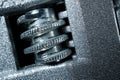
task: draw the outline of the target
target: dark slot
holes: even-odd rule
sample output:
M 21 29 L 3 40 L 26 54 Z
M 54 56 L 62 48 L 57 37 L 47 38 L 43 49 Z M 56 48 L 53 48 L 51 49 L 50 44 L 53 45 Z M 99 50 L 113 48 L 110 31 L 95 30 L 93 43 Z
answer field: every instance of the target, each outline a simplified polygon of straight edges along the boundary
M 118 9 L 119 11 L 120 9 L 118 5 L 120 5 L 118 3 L 120 2 L 117 0 L 113 0 L 114 10 L 115 14 L 115 18 L 116 20 L 119 32 L 119 36 L 120 34 L 120 15 L 119 17 L 120 11 L 119 12 L 119 14 L 117 14 Z
M 14 51 L 13 49 L 16 59 L 16 60 L 18 64 L 17 67 L 18 65 L 18 69 L 25 66 L 32 64 L 34 64 L 34 54 L 31 54 L 25 55 L 23 51 L 24 49 L 25 48 L 29 46 L 30 44 L 30 42 L 28 41 L 22 40 L 20 39 L 20 35 L 24 30 L 25 29 L 21 26 L 18 26 L 17 23 L 17 18 L 21 15 L 15 15 L 11 16 L 6 16 L 6 19 L 8 30 L 10 34 L 10 38 L 13 45 Z

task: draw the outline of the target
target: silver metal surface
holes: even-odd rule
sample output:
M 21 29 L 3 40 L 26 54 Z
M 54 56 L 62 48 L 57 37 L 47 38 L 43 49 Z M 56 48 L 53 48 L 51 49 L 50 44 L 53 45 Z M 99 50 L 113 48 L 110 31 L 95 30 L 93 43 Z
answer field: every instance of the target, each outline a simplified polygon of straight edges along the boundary
M 63 18 L 61 19 L 66 18 L 68 17 L 67 11 L 64 11 L 59 13 L 59 18 Z

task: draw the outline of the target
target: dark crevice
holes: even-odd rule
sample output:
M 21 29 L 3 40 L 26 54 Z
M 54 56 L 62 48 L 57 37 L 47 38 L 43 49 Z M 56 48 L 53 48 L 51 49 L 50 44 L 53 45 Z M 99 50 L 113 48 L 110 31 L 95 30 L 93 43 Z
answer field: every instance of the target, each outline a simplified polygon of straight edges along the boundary
M 120 36 L 120 6 L 118 6 L 120 2 L 119 0 L 113 0 L 114 10 L 116 23 L 117 23 L 119 34 Z M 119 14 L 118 12 L 119 10 Z

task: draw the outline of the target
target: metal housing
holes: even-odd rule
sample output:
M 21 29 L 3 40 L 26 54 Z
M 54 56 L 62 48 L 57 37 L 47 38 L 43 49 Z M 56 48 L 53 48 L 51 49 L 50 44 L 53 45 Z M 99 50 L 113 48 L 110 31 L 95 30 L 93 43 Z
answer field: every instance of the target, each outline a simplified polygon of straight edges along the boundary
M 14 14 L 20 11 L 26 11 L 39 5 L 48 2 L 54 2 L 59 0 L 6 0 L 1 0 L 0 3 L 0 16 L 1 14 L 0 21 L 0 80 L 119 80 L 120 78 L 120 68 L 119 70 L 120 64 L 120 50 L 118 28 L 116 21 L 114 9 L 113 2 L 112 0 L 65 0 L 66 5 L 71 29 L 72 30 L 72 34 L 75 46 L 76 53 L 72 60 L 62 63 L 58 65 L 50 66 L 43 66 L 35 65 L 27 66 L 24 68 L 19 70 L 17 69 L 15 56 L 13 53 L 13 49 L 11 41 L 9 37 L 9 34 L 5 19 L 4 15 L 5 16 L 12 14 Z

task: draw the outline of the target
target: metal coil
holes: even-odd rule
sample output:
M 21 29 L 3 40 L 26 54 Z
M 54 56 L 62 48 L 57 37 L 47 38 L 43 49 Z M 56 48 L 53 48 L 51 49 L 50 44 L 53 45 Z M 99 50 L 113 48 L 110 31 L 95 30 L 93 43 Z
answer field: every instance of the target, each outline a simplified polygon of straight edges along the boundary
M 67 34 L 63 34 L 59 33 L 58 28 L 62 27 L 63 25 L 64 27 L 65 21 L 61 19 L 59 20 L 56 19 L 55 14 L 52 8 L 40 8 L 42 9 L 38 9 L 30 11 L 23 15 L 19 17 L 17 21 L 18 25 L 19 25 L 23 26 L 24 24 L 24 28 L 27 28 L 27 31 L 26 31 L 22 33 L 21 32 L 20 38 L 23 39 L 30 40 L 31 42 L 31 46 L 28 47 L 24 49 L 24 53 L 26 54 L 35 53 L 36 57 L 36 61 L 39 62 L 39 61 L 43 63 L 45 63 L 58 62 L 67 57 L 71 54 L 71 50 L 69 49 L 63 48 L 63 46 L 65 46 L 60 44 L 64 42 L 69 39 Z

